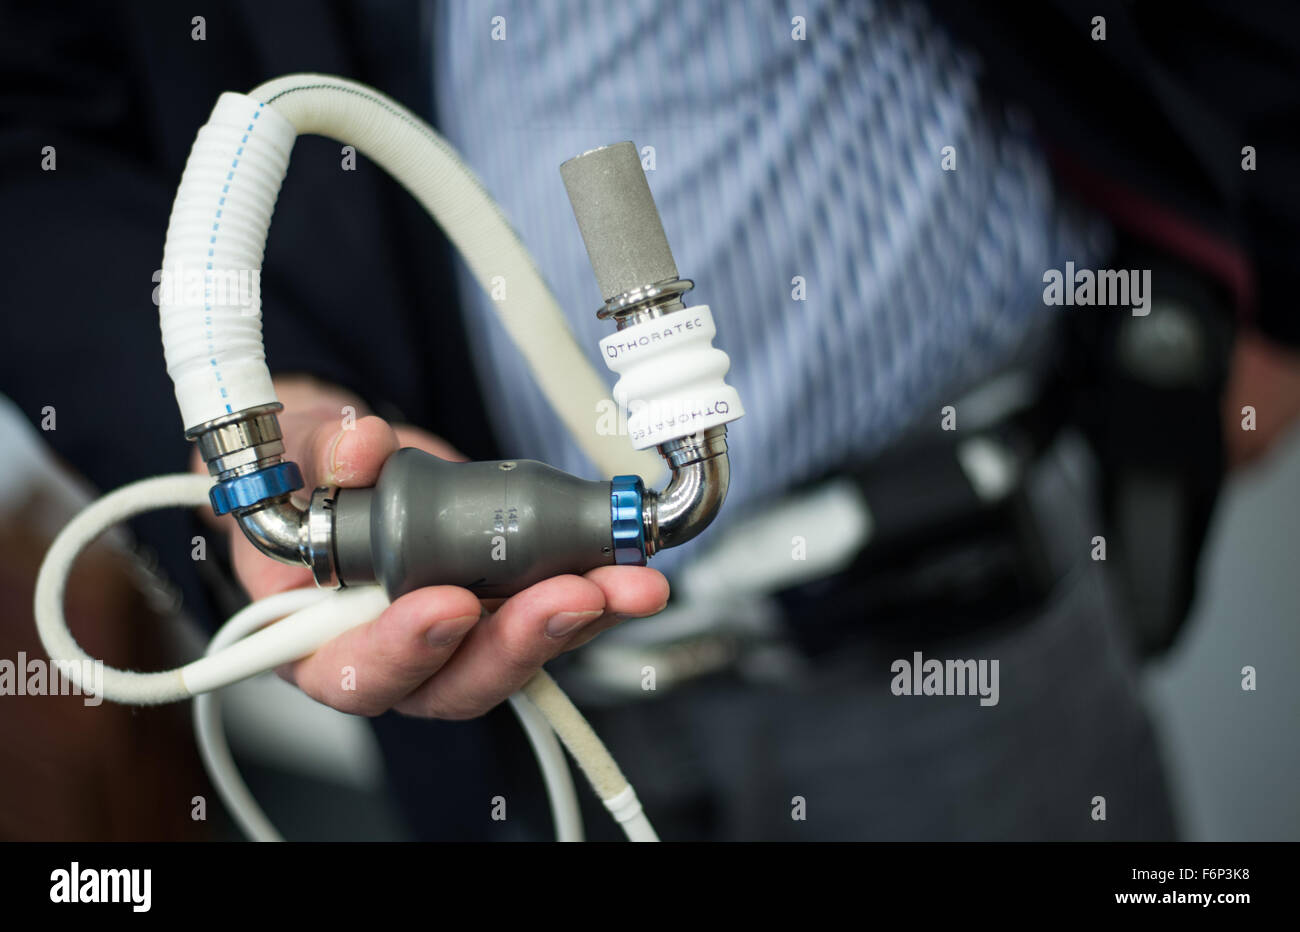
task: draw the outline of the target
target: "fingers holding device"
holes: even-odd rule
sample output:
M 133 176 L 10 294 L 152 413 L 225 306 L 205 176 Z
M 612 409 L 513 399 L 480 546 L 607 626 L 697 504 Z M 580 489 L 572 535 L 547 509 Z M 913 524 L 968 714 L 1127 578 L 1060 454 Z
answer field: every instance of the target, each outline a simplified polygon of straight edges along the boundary
M 485 591 L 444 584 L 390 586 L 388 591 L 402 594 L 375 619 L 334 638 L 307 657 L 280 668 L 281 673 L 314 699 L 346 712 L 375 715 L 393 707 L 407 714 L 458 719 L 481 715 L 519 689 L 548 659 L 585 641 L 620 618 L 655 614 L 666 602 L 669 588 L 661 574 L 648 568 L 610 566 L 582 576 L 548 572 L 534 585 L 511 583 L 522 591 L 506 602 L 493 598 L 488 612 L 477 597 Z M 333 487 L 337 501 L 354 495 L 360 508 L 377 491 L 374 487 L 391 456 L 407 458 L 436 469 L 462 465 L 463 457 L 445 442 L 424 431 L 366 415 L 363 401 L 337 388 L 306 378 L 275 379 L 276 392 L 285 406 L 280 418 L 286 457 L 299 463 L 308 487 Z M 239 579 L 255 600 L 311 583 L 310 570 L 269 560 L 237 529 L 232 539 L 232 561 Z M 448 500 L 443 504 L 462 533 L 468 516 L 452 497 L 460 486 L 453 478 L 446 483 L 413 484 L 410 490 L 411 525 L 426 525 L 434 538 L 440 509 L 429 507 L 430 492 L 441 489 Z M 498 532 L 495 513 L 484 518 L 494 533 L 464 547 L 472 556 L 489 551 L 503 578 L 523 561 L 513 560 L 509 527 Z M 364 673 L 348 691 L 341 688 L 338 671 L 348 665 Z M 350 573 L 344 577 L 353 587 L 375 581 Z M 364 544 L 370 537 L 365 528 L 356 539 Z M 424 562 L 425 574 L 437 563 Z
M 708 307 L 688 308 L 683 298 L 692 283 L 679 277 L 634 147 L 627 142 L 586 152 L 560 169 L 606 303 L 597 312 L 616 326 L 600 350 L 618 379 L 614 397 L 627 411 L 632 454 L 618 437 L 598 434 L 592 413 L 606 396 L 605 382 L 588 365 L 530 257 L 494 203 L 448 145 L 418 118 L 368 87 L 328 76 L 298 75 L 272 81 L 248 95 L 224 94 L 195 141 L 174 204 L 164 253 L 163 278 L 199 274 L 203 289 L 163 288 L 160 314 L 165 355 L 185 427 L 212 478 L 162 477 L 126 487 L 90 507 L 55 542 L 38 578 L 36 610 L 42 640 L 54 660 L 85 658 L 62 618 L 62 591 L 72 559 L 107 524 L 148 509 L 208 501 L 217 515 L 230 515 L 250 545 L 236 561 L 254 596 L 270 596 L 230 621 L 203 660 L 157 675 L 105 670 L 104 694 L 117 702 L 161 702 L 197 695 L 285 663 L 304 691 L 339 708 L 365 713 L 389 708 L 448 717 L 472 717 L 510 695 L 542 764 L 561 838 L 580 835 L 569 780 L 549 722 L 632 839 L 654 838 L 634 793 L 585 721 L 540 666 L 619 616 L 654 613 L 667 597 L 663 577 L 641 567 L 658 551 L 690 540 L 713 520 L 725 497 L 729 477 L 725 425 L 744 413 L 735 391 L 726 385 L 727 355 L 712 346 L 715 328 Z M 415 448 L 398 448 L 397 432 L 377 419 L 363 419 L 352 436 L 327 435 L 319 424 L 291 437 L 281 429 L 279 400 L 261 349 L 261 297 L 238 292 L 260 267 L 274 204 L 297 134 L 317 133 L 355 145 L 402 183 L 442 226 L 482 285 L 504 274 L 511 298 L 495 305 L 543 392 L 580 445 L 611 480 L 584 480 L 532 461 L 455 462 Z M 215 702 L 208 696 L 195 710 L 208 764 L 224 796 L 253 837 L 276 837 L 235 773 L 215 723 Z M 340 653 L 376 659 L 381 687 L 358 698 L 331 692 Z M 668 465 L 672 478 L 656 493 L 634 472 L 650 472 L 652 446 Z M 273 594 L 309 581 L 332 594 Z M 506 600 L 482 616 L 478 598 Z M 305 505 L 296 499 L 311 477 L 313 490 Z

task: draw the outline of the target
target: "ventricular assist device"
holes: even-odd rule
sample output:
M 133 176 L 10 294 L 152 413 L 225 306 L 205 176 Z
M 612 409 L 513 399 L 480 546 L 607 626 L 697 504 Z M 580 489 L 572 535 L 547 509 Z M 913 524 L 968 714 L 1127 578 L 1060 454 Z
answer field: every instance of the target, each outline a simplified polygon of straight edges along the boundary
M 623 142 L 582 153 L 559 168 L 605 303 L 596 312 L 616 327 L 600 344 L 601 355 L 618 378 L 612 395 L 626 417 L 626 437 L 597 429 L 610 392 L 577 345 L 558 304 L 502 212 L 444 139 L 416 116 L 371 88 L 333 76 L 295 75 L 268 82 L 247 95 L 224 93 L 194 143 L 174 201 L 164 252 L 160 312 L 164 352 L 187 436 L 196 442 L 211 476 L 156 476 L 119 489 L 86 508 L 56 538 L 37 577 L 36 619 L 45 650 L 75 673 L 88 658 L 69 633 L 62 606 L 69 569 L 79 552 L 112 523 L 162 507 L 210 505 L 216 514 L 230 514 L 255 547 L 271 559 L 310 568 L 318 588 L 286 592 L 252 604 L 228 621 L 198 661 L 156 674 L 104 669 L 102 692 L 108 699 L 137 705 L 193 698 L 200 750 L 215 784 L 244 830 L 256 840 L 279 837 L 238 776 L 221 730 L 214 690 L 304 656 L 337 634 L 375 617 L 389 601 L 418 588 L 449 583 L 486 598 L 507 596 L 545 578 L 616 564 L 642 565 L 658 551 L 689 541 L 710 524 L 725 499 L 729 475 L 725 425 L 744 414 L 739 396 L 724 380 L 730 360 L 712 344 L 716 329 L 709 308 L 684 302 L 693 282 L 680 278 L 634 144 Z M 493 305 L 544 395 L 607 482 L 579 478 L 532 460 L 454 463 L 408 448 L 391 455 L 373 488 L 317 488 L 302 507 L 291 495 L 304 487 L 300 468 L 285 457 L 276 397 L 262 347 L 260 293 L 244 283 L 258 281 L 272 213 L 297 135 L 316 133 L 356 147 L 406 187 L 441 226 L 483 288 L 503 279 L 505 292 Z M 656 838 L 630 784 L 572 703 L 543 670 L 510 700 L 542 764 L 559 839 L 581 840 L 582 828 L 571 778 L 556 737 L 563 741 L 631 840 Z M 649 450 L 656 448 L 670 475 L 661 491 L 652 491 L 641 477 L 662 470 Z

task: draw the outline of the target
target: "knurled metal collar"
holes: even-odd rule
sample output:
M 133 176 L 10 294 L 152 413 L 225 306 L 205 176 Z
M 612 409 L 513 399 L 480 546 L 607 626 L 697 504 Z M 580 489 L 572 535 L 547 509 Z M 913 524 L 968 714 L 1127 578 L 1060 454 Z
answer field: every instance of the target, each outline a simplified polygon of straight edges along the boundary
M 304 480 L 296 463 L 289 461 L 264 468 L 217 483 L 210 491 L 210 500 L 214 513 L 221 515 L 251 507 L 260 503 L 300 489 L 304 486 Z
M 334 507 L 338 489 L 330 487 L 318 487 L 313 493 L 308 510 L 307 525 L 308 555 L 314 579 L 318 587 L 336 589 L 342 587 L 338 574 L 334 546 Z
M 638 475 L 615 476 L 611 483 L 611 522 L 615 564 L 621 565 L 643 565 L 647 562 L 642 511 L 644 495 L 644 483 Z
M 197 442 L 200 453 L 211 475 L 225 480 L 236 474 L 249 474 L 278 460 L 285 452 L 276 412 L 282 407 L 278 403 L 244 410 L 204 424 L 187 432 L 187 437 Z

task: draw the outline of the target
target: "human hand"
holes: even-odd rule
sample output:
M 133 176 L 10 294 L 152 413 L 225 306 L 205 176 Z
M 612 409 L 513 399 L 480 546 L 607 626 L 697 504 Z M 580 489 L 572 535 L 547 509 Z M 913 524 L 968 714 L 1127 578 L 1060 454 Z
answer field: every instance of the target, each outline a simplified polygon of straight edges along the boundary
M 392 708 L 410 715 L 462 720 L 482 715 L 523 686 L 549 659 L 587 642 L 624 619 L 660 612 L 668 598 L 668 582 L 659 572 L 644 567 L 606 566 L 580 576 L 566 575 L 544 580 L 504 600 L 483 603 L 468 589 L 452 586 L 429 587 L 406 594 L 391 604 L 380 616 L 329 641 L 312 654 L 277 671 L 317 701 L 351 714 L 376 715 Z M 364 415 L 364 404 L 343 390 L 305 378 L 276 379 L 277 394 L 284 407 L 279 417 L 286 453 L 302 469 L 306 494 L 318 486 L 365 487 L 374 484 L 387 457 L 401 447 L 415 447 L 450 461 L 465 459 L 444 441 L 415 427 L 390 425 L 379 417 Z M 230 533 L 233 568 L 253 599 L 313 584 L 310 569 L 278 563 L 255 550 L 228 516 L 217 520 Z M 195 469 L 207 472 L 196 453 Z

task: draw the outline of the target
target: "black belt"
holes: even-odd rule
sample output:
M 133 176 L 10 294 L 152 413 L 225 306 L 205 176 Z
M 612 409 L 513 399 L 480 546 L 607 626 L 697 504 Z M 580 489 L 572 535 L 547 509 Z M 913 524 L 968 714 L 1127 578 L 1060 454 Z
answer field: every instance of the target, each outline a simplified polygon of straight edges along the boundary
M 838 573 L 784 590 L 775 595 L 783 609 L 785 638 L 802 653 L 814 657 L 861 640 L 918 642 L 1019 624 L 1041 606 L 1060 580 L 1061 568 L 1050 566 L 1026 483 L 1057 432 L 1058 423 L 1043 417 L 1041 406 L 979 434 L 935 430 L 925 441 L 903 445 L 862 467 L 836 472 L 852 479 L 864 497 L 872 517 L 873 534 L 852 564 Z M 963 462 L 961 447 L 974 439 L 998 450 L 1014 468 L 1017 479 L 996 499 L 982 493 Z

